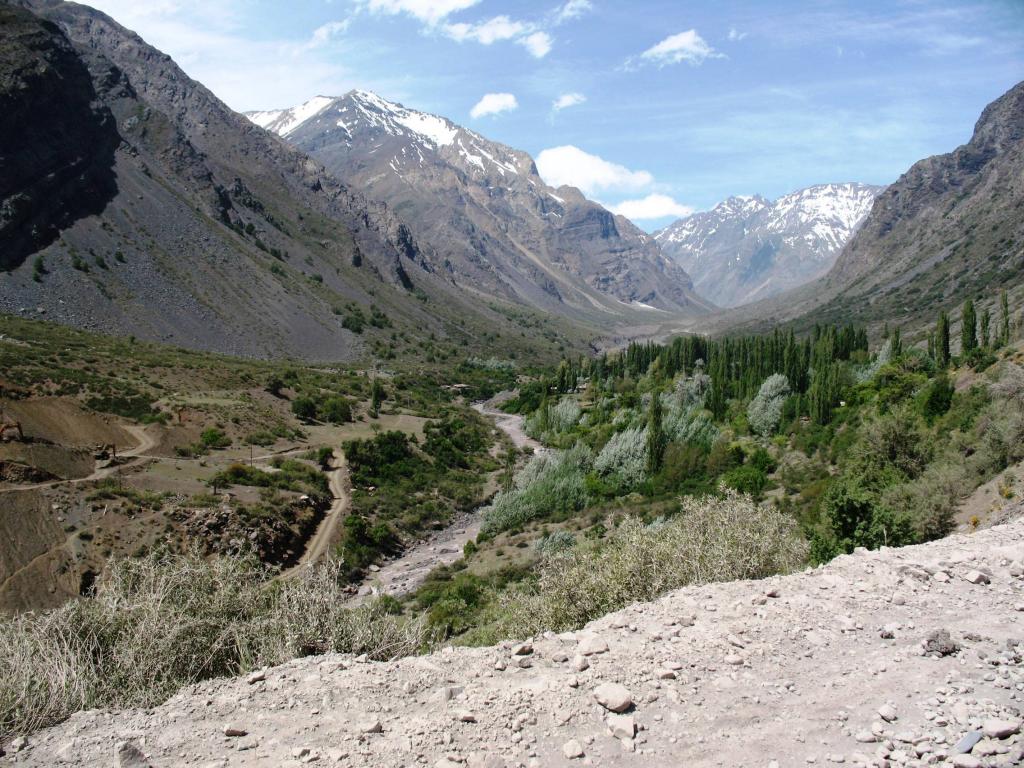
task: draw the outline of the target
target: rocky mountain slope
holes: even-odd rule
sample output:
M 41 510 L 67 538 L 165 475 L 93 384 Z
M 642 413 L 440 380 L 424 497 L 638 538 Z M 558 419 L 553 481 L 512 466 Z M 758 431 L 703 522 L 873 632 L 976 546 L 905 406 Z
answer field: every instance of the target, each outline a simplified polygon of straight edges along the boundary
M 1024 288 L 1024 81 L 986 107 L 976 124 L 971 141 L 953 151 L 919 161 L 875 199 L 871 212 L 825 276 L 802 287 L 708 320 L 704 329 L 749 328 L 796 320 L 804 328 L 816 322 L 848 321 L 870 323 L 933 323 L 939 309 L 956 307 L 968 296 L 993 296 L 1004 287 L 1014 295 Z
M 595 621 L 582 631 L 487 648 L 449 648 L 427 656 L 377 663 L 344 656 L 311 657 L 241 679 L 198 684 L 152 711 L 87 712 L 7 748 L 18 765 L 210 766 L 302 765 L 471 767 L 604 765 L 791 766 L 811 764 L 868 766 L 921 765 L 971 767 L 1019 765 L 1024 756 L 1020 691 L 1024 683 L 1024 646 L 1019 638 L 1024 608 L 1024 520 L 926 545 L 843 556 L 825 567 L 786 577 L 687 588 Z
M 0 4 L 0 101 L 6 118 L 0 128 L 0 166 L 13 170 L 0 181 L 0 310 L 95 329 L 236 354 L 340 360 L 359 354 L 367 338 L 405 331 L 419 337 L 455 338 L 462 347 L 508 324 L 508 314 L 459 291 L 433 269 L 436 259 L 424 250 L 389 205 L 373 202 L 335 180 L 320 164 L 234 112 L 162 54 L 106 16 L 85 6 L 51 0 L 26 0 L 16 5 Z M 375 304 L 388 318 L 390 328 L 357 334 L 342 325 L 353 305 L 367 312 Z
M 293 109 L 249 113 L 249 117 L 322 162 L 329 171 L 376 200 L 387 201 L 408 224 L 416 240 L 432 247 L 433 267 L 467 290 L 500 295 L 547 310 L 568 314 L 619 311 L 623 303 L 692 316 L 706 312 L 711 306 L 693 293 L 691 280 L 677 264 L 662 255 L 656 242 L 623 217 L 615 216 L 571 187 L 551 188 L 544 183 L 529 155 L 487 139 L 444 118 L 408 109 L 366 91 L 353 91 L 339 98 L 317 97 Z
M 697 213 L 679 220 L 656 233 L 655 237 L 665 254 L 675 259 L 693 278 L 696 292 L 721 306 L 731 307 L 762 299 L 813 280 L 828 271 L 840 251 L 869 212 L 873 201 L 883 188 L 859 183 L 815 185 L 770 201 L 760 196 L 730 197 L 709 211 Z

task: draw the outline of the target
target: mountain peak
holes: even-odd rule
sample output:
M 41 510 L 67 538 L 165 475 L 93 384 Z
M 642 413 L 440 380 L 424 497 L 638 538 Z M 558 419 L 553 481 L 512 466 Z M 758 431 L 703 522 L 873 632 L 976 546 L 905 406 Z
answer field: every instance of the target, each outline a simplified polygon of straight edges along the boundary
M 815 278 L 828 269 L 842 248 L 869 212 L 875 197 L 883 188 L 857 183 L 828 183 L 804 188 L 770 201 L 759 195 L 731 196 L 710 210 L 684 217 L 655 235 L 665 251 L 693 276 L 697 291 L 720 305 L 734 306 L 767 297 Z
M 488 139 L 441 116 L 411 109 L 366 90 L 355 89 L 336 99 L 314 99 L 290 110 L 249 114 L 250 118 L 322 162 L 329 171 L 399 211 L 418 240 L 435 245 L 437 271 L 496 295 L 506 294 L 556 311 L 620 313 L 621 302 L 648 304 L 663 309 L 705 312 L 709 307 L 689 293 L 690 279 L 674 261 L 664 258 L 655 242 L 625 219 L 621 221 L 574 189 L 552 189 L 540 177 L 532 158 L 526 153 Z

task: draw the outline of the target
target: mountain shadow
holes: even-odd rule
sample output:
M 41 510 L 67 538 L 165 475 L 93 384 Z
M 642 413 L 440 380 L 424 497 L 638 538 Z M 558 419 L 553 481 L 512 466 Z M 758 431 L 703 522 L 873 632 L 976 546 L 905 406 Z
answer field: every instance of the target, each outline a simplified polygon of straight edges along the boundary
M 97 83 L 58 26 L 22 9 L 0 4 L 0 114 L 5 115 L 0 124 L 0 270 L 8 271 L 21 265 L 28 256 L 56 240 L 61 231 L 83 217 L 100 213 L 117 192 L 114 162 L 120 139 L 113 114 L 98 102 Z M 99 86 L 110 90 L 127 87 L 119 71 L 110 67 Z

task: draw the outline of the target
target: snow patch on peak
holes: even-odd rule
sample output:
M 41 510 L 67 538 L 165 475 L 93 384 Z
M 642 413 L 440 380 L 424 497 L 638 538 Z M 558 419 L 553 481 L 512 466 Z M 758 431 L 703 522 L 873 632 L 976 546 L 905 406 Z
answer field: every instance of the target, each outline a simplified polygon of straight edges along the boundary
M 316 96 L 308 101 L 296 107 L 289 109 L 247 113 L 247 117 L 259 126 L 272 131 L 283 137 L 287 136 L 301 125 L 321 112 L 335 101 L 333 97 Z
M 356 90 L 351 93 L 352 98 L 377 110 L 389 120 L 419 136 L 426 139 L 436 147 L 444 147 L 453 144 L 459 128 L 446 119 L 438 116 L 406 108 L 399 104 L 390 102 L 376 94 L 368 91 Z

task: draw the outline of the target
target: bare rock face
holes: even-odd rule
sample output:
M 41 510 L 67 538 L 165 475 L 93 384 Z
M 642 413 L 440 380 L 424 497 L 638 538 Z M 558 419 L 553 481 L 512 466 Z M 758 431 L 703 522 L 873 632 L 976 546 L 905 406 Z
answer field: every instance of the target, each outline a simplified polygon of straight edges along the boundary
M 377 200 L 385 201 L 401 213 L 418 241 L 431 245 L 434 268 L 458 284 L 497 293 L 542 308 L 563 313 L 592 310 L 595 296 L 691 315 L 706 313 L 709 305 L 694 295 L 691 281 L 683 269 L 662 254 L 656 242 L 623 217 L 615 216 L 571 187 L 552 188 L 543 182 L 530 155 L 497 143 L 441 117 L 412 110 L 365 91 L 353 91 L 339 98 L 319 97 L 292 109 L 250 113 L 250 118 L 322 162 L 329 171 Z
M 606 766 L 791 766 L 800 765 L 1009 767 L 1024 760 L 1020 690 L 1024 687 L 1024 644 L 1020 640 L 1024 519 L 925 545 L 842 556 L 826 566 L 762 582 L 739 582 L 689 587 L 592 622 L 581 632 L 553 633 L 496 648 L 446 648 L 426 656 L 373 664 L 340 657 L 309 657 L 260 672 L 259 685 L 246 679 L 209 681 L 189 688 L 155 709 L 116 713 L 86 712 L 57 727 L 5 745 L 22 766 L 108 765 L 113 744 L 132 739 L 143 744 L 153 766 L 235 764 L 243 765 L 338 764 L 348 766 L 439 765 L 478 768 L 588 764 Z M 608 645 L 579 670 L 562 660 L 582 642 Z M 960 647 L 956 655 L 930 653 L 929 639 L 947 636 Z M 954 576 L 947 583 L 920 578 L 939 561 Z M 962 577 L 972 569 L 990 574 L 989 585 L 977 585 Z M 225 738 L 224 723 L 248 735 Z M 742 654 L 742 665 L 725 663 L 726 655 Z M 530 664 L 495 663 L 495 658 L 529 660 Z M 879 635 L 880 628 L 894 628 L 895 639 Z
M 444 338 L 467 324 L 495 328 L 508 322 L 484 298 L 461 291 L 443 273 L 443 263 L 388 203 L 370 200 L 333 177 L 321 164 L 228 108 L 207 89 L 187 76 L 171 59 L 105 15 L 85 5 L 49 0 L 21 0 L 0 5 L 0 209 L 0 270 L 5 271 L 0 312 L 36 316 L 74 326 L 239 355 L 339 361 L 360 354 L 364 338 L 343 327 L 343 308 L 355 304 L 367 311 L 372 303 L 389 316 L 395 329 Z

